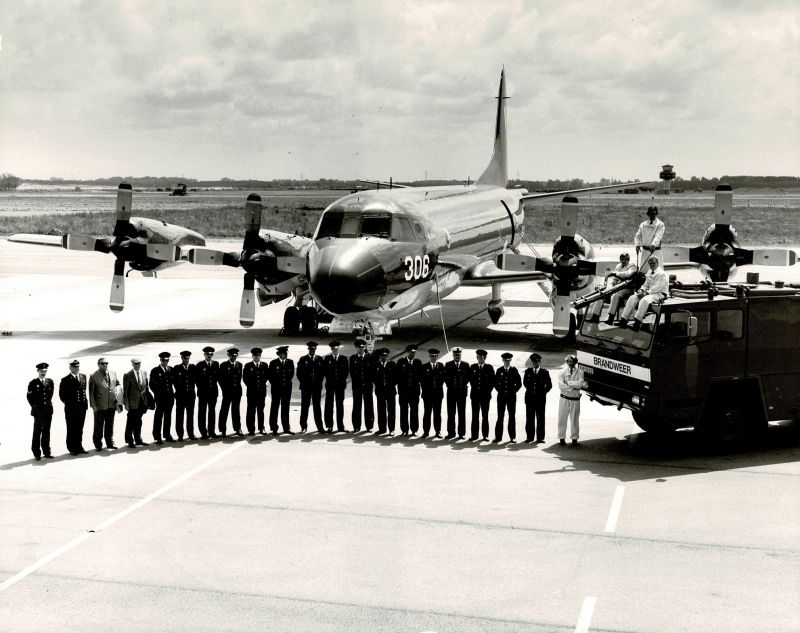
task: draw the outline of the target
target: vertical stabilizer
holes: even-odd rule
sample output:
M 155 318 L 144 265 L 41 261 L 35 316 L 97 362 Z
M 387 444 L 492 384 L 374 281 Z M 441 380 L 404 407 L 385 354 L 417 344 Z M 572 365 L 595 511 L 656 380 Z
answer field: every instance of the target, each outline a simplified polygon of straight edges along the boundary
M 500 84 L 498 96 L 496 123 L 493 155 L 486 169 L 476 182 L 477 185 L 491 185 L 503 188 L 507 186 L 508 179 L 507 162 L 506 124 L 505 115 L 505 102 L 506 98 L 504 68 L 501 72 Z

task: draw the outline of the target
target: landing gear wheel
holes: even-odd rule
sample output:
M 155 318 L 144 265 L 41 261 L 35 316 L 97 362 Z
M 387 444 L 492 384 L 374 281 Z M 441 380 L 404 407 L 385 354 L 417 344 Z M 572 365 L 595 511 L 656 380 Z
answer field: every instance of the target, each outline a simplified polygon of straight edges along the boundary
M 304 306 L 299 309 L 299 316 L 303 334 L 312 334 L 317 332 L 318 326 L 318 318 L 316 309 L 310 306 Z
M 497 324 L 504 313 L 504 309 L 502 307 L 498 308 L 488 308 L 487 311 L 491 321 L 493 324 Z
M 285 309 L 284 316 L 283 332 L 288 335 L 294 335 L 299 333 L 301 321 L 300 312 L 299 308 L 295 306 L 290 306 Z

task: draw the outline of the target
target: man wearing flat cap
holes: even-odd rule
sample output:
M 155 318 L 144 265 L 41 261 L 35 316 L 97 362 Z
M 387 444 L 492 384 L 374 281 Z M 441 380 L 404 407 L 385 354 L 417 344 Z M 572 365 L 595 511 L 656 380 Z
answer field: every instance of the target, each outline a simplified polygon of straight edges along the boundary
M 123 403 L 127 413 L 125 432 L 125 441 L 129 448 L 148 445 L 141 438 L 142 418 L 146 411 L 154 405 L 149 388 L 149 378 L 147 373 L 141 369 L 141 358 L 131 358 L 132 369 L 123 375 Z
M 321 404 L 321 394 L 324 377 L 323 359 L 315 353 L 318 345 L 315 341 L 308 341 L 307 346 L 308 353 L 299 359 L 297 365 L 297 375 L 301 393 L 300 432 L 304 434 L 307 430 L 307 423 L 309 408 L 312 408 L 314 421 L 317 431 L 322 434 L 326 432 L 322 419 Z
M 227 436 L 227 417 L 230 409 L 233 430 L 237 436 L 243 436 L 240 417 L 240 403 L 242 395 L 242 383 L 243 365 L 237 360 L 239 351 L 235 346 L 227 350 L 228 359 L 220 364 L 218 379 L 222 396 L 219 415 L 219 430 L 223 438 Z
M 374 351 L 378 358 L 373 369 L 373 381 L 376 401 L 378 430 L 376 435 L 382 435 L 387 433 L 387 425 L 389 434 L 393 437 L 395 429 L 395 403 L 396 395 L 395 372 L 395 363 L 387 358 L 390 352 L 388 348 L 380 348 Z
M 332 341 L 329 345 L 331 353 L 324 358 L 323 365 L 325 376 L 325 387 L 326 391 L 324 417 L 327 433 L 333 433 L 334 403 L 336 410 L 336 428 L 338 432 L 345 432 L 343 420 L 344 415 L 343 404 L 349 370 L 349 364 L 347 358 L 339 353 L 341 345 L 339 341 Z
M 288 346 L 278 346 L 277 351 L 278 357 L 269 363 L 269 379 L 271 386 L 271 403 L 269 421 L 272 434 L 278 435 L 278 418 L 279 412 L 284 433 L 291 434 L 289 411 L 295 369 L 293 361 L 288 358 Z
M 421 361 L 415 357 L 417 346 L 410 343 L 405 350 L 406 356 L 398 360 L 395 367 L 398 396 L 400 411 L 400 429 L 403 436 L 411 435 L 415 437 L 419 428 L 418 410 L 420 395 Z
M 84 454 L 87 452 L 82 445 L 83 432 L 86 414 L 88 409 L 87 386 L 86 374 L 79 373 L 80 363 L 76 358 L 69 363 L 69 373 L 61 379 L 59 386 L 59 398 L 63 402 L 66 425 L 66 443 L 68 452 L 72 455 Z
M 353 395 L 351 419 L 354 432 L 360 432 L 362 425 L 362 405 L 363 409 L 364 424 L 366 431 L 372 431 L 374 423 L 373 388 L 372 378 L 375 360 L 372 355 L 367 353 L 367 342 L 362 339 L 357 339 L 354 343 L 357 352 L 349 357 L 349 370 Z
M 184 431 L 190 440 L 196 439 L 194 428 L 195 388 L 195 365 L 190 362 L 191 351 L 185 350 L 180 352 L 181 362 L 172 367 L 172 371 L 175 399 L 175 422 L 177 437 L 180 442 L 184 439 Z
M 155 406 L 153 425 L 153 437 L 156 443 L 160 445 L 165 441 L 170 442 L 175 441 L 171 433 L 171 419 L 174 402 L 174 391 L 172 377 L 172 369 L 169 365 L 171 354 L 166 351 L 159 354 L 160 364 L 150 370 L 150 388 L 154 396 Z
M 472 414 L 472 421 L 470 441 L 476 442 L 479 438 L 479 425 L 482 439 L 487 442 L 489 433 L 489 411 L 494 385 L 495 372 L 493 366 L 485 362 L 487 355 L 487 351 L 479 348 L 476 352 L 477 362 L 470 367 L 470 395 Z
M 251 361 L 245 364 L 243 370 L 243 381 L 247 388 L 246 423 L 248 435 L 254 436 L 256 427 L 256 417 L 258 422 L 258 430 L 261 435 L 265 434 L 264 414 L 269 376 L 268 364 L 261 360 L 263 349 L 254 346 L 251 350 Z
M 102 443 L 105 438 L 106 447 L 113 450 L 117 448 L 113 441 L 114 425 L 114 418 L 117 408 L 117 399 L 114 391 L 120 386 L 116 373 L 109 369 L 109 363 L 106 358 L 101 357 L 97 360 L 98 370 L 92 373 L 88 380 L 88 392 L 89 406 L 93 409 L 94 417 L 93 442 L 97 452 L 103 451 Z
M 504 415 L 508 411 L 508 430 L 511 443 L 516 443 L 516 431 L 515 418 L 517 393 L 521 387 L 521 379 L 517 369 L 510 364 L 513 357 L 511 353 L 506 352 L 501 355 L 504 365 L 496 370 L 494 387 L 497 392 L 497 422 L 495 428 L 495 435 L 493 443 L 498 443 L 503 439 Z
M 215 350 L 212 346 L 207 346 L 203 349 L 204 359 L 195 364 L 195 382 L 197 390 L 198 406 L 198 430 L 203 439 L 217 437 L 215 430 L 216 418 L 216 403 L 218 396 L 218 383 L 219 363 L 212 358 Z
M 545 410 L 547 393 L 552 389 L 552 383 L 548 370 L 540 366 L 541 356 L 537 353 L 530 354 L 531 366 L 525 370 L 523 381 L 525 389 L 526 419 L 526 443 L 534 442 L 539 443 L 544 442 L 545 434 Z
M 428 437 L 431 429 L 431 417 L 433 420 L 433 428 L 437 438 L 441 438 L 441 406 L 444 394 L 443 388 L 444 382 L 444 365 L 438 361 L 439 350 L 431 347 L 428 351 L 429 360 L 421 366 L 421 386 L 422 398 L 424 406 L 422 438 Z
M 50 443 L 50 431 L 53 412 L 52 399 L 54 392 L 54 383 L 52 379 L 45 377 L 49 366 L 47 362 L 40 362 L 36 366 L 38 376 L 29 382 L 27 390 L 27 400 L 31 407 L 31 414 L 33 418 L 33 427 L 31 448 L 34 456 L 37 461 L 41 460 L 42 455 L 46 458 L 52 458 Z
M 466 419 L 465 414 L 467 393 L 469 381 L 469 364 L 461 360 L 462 350 L 459 346 L 451 349 L 453 359 L 445 364 L 445 382 L 447 386 L 447 434 L 445 439 L 453 439 L 456 435 L 456 429 L 460 439 L 464 439 L 466 432 Z

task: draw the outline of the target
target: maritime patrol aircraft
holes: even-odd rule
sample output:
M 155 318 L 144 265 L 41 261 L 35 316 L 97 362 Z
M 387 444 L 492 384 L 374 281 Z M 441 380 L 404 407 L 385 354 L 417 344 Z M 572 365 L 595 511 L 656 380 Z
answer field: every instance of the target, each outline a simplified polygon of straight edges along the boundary
M 117 223 L 112 238 L 98 239 L 85 236 L 63 236 L 63 247 L 107 251 L 117 256 L 111 302 L 112 309 L 123 308 L 122 273 L 126 260 L 133 269 L 154 271 L 163 264 L 187 259 L 191 264 L 242 267 L 244 274 L 239 324 L 247 328 L 255 323 L 255 300 L 264 305 L 293 297 L 284 314 L 284 332 L 316 330 L 320 313 L 332 315 L 339 326 L 390 334 L 392 322 L 437 303 L 463 285 L 492 287 L 492 297 L 486 309 L 495 324 L 503 314 L 502 283 L 548 279 L 552 281 L 553 333 L 563 337 L 575 328 L 570 313 L 570 298 L 590 284 L 594 275 L 604 276 L 617 262 L 594 262 L 591 245 L 576 233 L 578 193 L 610 191 L 645 183 L 628 183 L 555 192 L 530 194 L 522 188 L 508 188 L 505 72 L 500 73 L 493 154 L 481 176 L 473 184 L 430 187 L 401 186 L 357 192 L 337 200 L 325 209 L 312 238 L 261 228 L 261 198 L 256 194 L 249 195 L 245 208 L 245 232 L 241 251 L 228 253 L 202 247 L 202 236 L 181 227 L 170 227 L 171 240 L 164 240 L 155 225 L 144 225 L 138 232 L 133 218 L 124 217 L 130 210 L 129 185 L 119 187 L 124 199 L 117 206 Z M 516 252 L 523 239 L 524 201 L 564 196 L 561 211 L 561 233 L 550 258 L 521 256 Z M 33 236 L 12 236 L 19 241 L 35 241 Z

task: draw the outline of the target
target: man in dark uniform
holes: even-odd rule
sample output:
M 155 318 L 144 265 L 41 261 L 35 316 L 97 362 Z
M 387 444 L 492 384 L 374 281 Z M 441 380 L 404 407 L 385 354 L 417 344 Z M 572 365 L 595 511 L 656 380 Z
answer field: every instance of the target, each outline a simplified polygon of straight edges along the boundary
M 156 444 L 163 444 L 162 438 L 168 442 L 175 442 L 171 434 L 171 415 L 174 402 L 174 394 L 172 382 L 172 369 L 169 365 L 170 352 L 163 352 L 159 354 L 160 364 L 152 369 L 150 373 L 150 388 L 154 396 L 155 406 L 153 425 L 153 436 Z
M 88 404 L 86 391 L 87 387 L 86 375 L 79 372 L 80 362 L 76 359 L 69 362 L 69 373 L 61 379 L 59 387 L 59 398 L 64 404 L 66 427 L 66 443 L 68 451 L 71 455 L 84 454 L 88 452 L 82 446 L 83 431 Z
M 256 426 L 256 416 L 258 421 L 258 430 L 261 435 L 265 434 L 264 413 L 269 375 L 268 364 L 261 361 L 262 349 L 254 346 L 251 350 L 252 360 L 243 366 L 243 381 L 247 388 L 246 423 L 248 435 L 254 436 Z
M 400 428 L 403 436 L 411 435 L 415 437 L 419 427 L 418 416 L 418 408 L 420 396 L 421 360 L 415 358 L 417 346 L 409 343 L 405 350 L 407 355 L 396 362 L 395 369 L 400 411 Z
M 172 375 L 175 397 L 175 422 L 178 441 L 182 441 L 184 437 L 184 428 L 189 439 L 196 439 L 194 432 L 195 376 L 195 365 L 190 363 L 191 351 L 180 351 L 181 362 L 172 368 Z M 184 426 L 184 413 L 186 418 L 185 427 Z
M 511 353 L 506 352 L 501 355 L 503 366 L 498 369 L 495 375 L 495 382 L 494 387 L 497 392 L 497 413 L 498 417 L 495 429 L 495 437 L 492 443 L 498 443 L 502 440 L 504 416 L 506 409 L 509 417 L 508 428 L 511 443 L 515 443 L 516 429 L 515 425 L 516 395 L 521 386 L 521 379 L 516 368 L 509 365 L 513 357 Z
M 53 412 L 52 399 L 54 392 L 54 383 L 52 379 L 46 377 L 48 363 L 43 362 L 36 365 L 38 376 L 29 382 L 27 390 L 27 400 L 31 407 L 31 414 L 34 419 L 31 448 L 34 456 L 37 461 L 41 460 L 42 455 L 46 458 L 53 458 L 50 446 L 50 430 Z
M 270 410 L 269 424 L 273 435 L 278 435 L 278 413 L 280 413 L 283 431 L 288 434 L 295 434 L 290 430 L 289 410 L 294 372 L 294 364 L 292 360 L 287 358 L 288 354 L 288 346 L 279 346 L 277 350 L 278 358 L 271 361 L 269 365 L 269 379 L 271 386 L 271 394 L 272 400 Z
M 142 418 L 145 412 L 153 405 L 149 387 L 149 378 L 146 372 L 141 370 L 141 361 L 138 357 L 131 359 L 132 369 L 123 375 L 123 403 L 127 413 L 125 433 L 125 441 L 130 449 L 139 446 L 148 446 L 141 438 Z
M 343 407 L 349 369 L 348 359 L 339 353 L 341 345 L 340 341 L 332 341 L 329 345 L 331 349 L 331 353 L 323 359 L 323 364 L 325 376 L 325 385 L 326 393 L 324 418 L 328 433 L 333 433 L 334 402 L 336 410 L 336 431 L 341 432 L 346 432 L 343 422 L 344 412 Z
M 309 341 L 307 345 L 308 353 L 299 359 L 297 366 L 297 375 L 301 392 L 300 432 L 305 433 L 307 429 L 307 422 L 309 407 L 311 406 L 313 410 L 314 423 L 319 433 L 326 433 L 322 420 L 321 403 L 321 394 L 324 376 L 323 359 L 315 354 L 318 344 L 314 341 Z
M 389 348 L 381 348 L 375 351 L 379 359 L 373 369 L 373 381 L 376 400 L 378 424 L 377 436 L 387 432 L 387 423 L 388 425 L 389 435 L 393 436 L 395 428 L 395 399 L 396 395 L 395 380 L 395 365 L 393 361 L 388 360 Z
M 241 362 L 237 361 L 239 349 L 234 347 L 227 350 L 228 360 L 220 363 L 218 379 L 222 394 L 222 398 L 219 416 L 219 429 L 223 438 L 227 436 L 227 416 L 230 408 L 233 430 L 237 436 L 243 437 L 240 418 L 240 403 L 242 395 L 242 382 L 243 368 Z
M 195 364 L 195 383 L 197 388 L 198 408 L 198 430 L 203 439 L 217 437 L 215 426 L 216 403 L 218 395 L 218 381 L 219 365 L 217 361 L 213 360 L 214 347 L 208 346 L 203 348 L 204 360 Z
M 487 355 L 487 351 L 479 348 L 476 352 L 477 362 L 470 367 L 470 396 L 472 412 L 472 421 L 470 441 L 477 441 L 479 437 L 479 425 L 483 440 L 487 442 L 489 433 L 489 411 L 494 383 L 495 372 L 493 366 L 485 362 Z M 478 422 L 482 416 L 482 425 Z
M 428 437 L 431 427 L 431 417 L 433 417 L 433 426 L 436 437 L 441 439 L 441 405 L 443 397 L 444 373 L 444 365 L 438 361 L 439 349 L 431 348 L 428 352 L 430 361 L 421 365 L 421 386 L 422 398 L 424 405 L 422 438 Z
M 523 383 L 525 387 L 526 419 L 526 443 L 532 443 L 535 437 L 536 444 L 544 442 L 545 432 L 545 414 L 546 396 L 553 386 L 548 370 L 540 366 L 541 356 L 537 353 L 533 353 L 529 356 L 533 366 L 527 368 L 524 375 Z
M 361 432 L 361 414 L 363 405 L 365 431 L 372 431 L 374 423 L 373 390 L 372 378 L 374 363 L 373 357 L 366 353 L 366 341 L 358 338 L 354 343 L 357 353 L 349 357 L 349 370 L 353 394 L 352 415 L 353 432 Z
M 456 416 L 458 416 L 457 430 L 459 439 L 464 439 L 466 432 L 466 422 L 465 415 L 468 381 L 469 383 L 469 365 L 461 360 L 462 348 L 454 347 L 451 351 L 454 359 L 445 364 L 445 382 L 447 386 L 447 435 L 445 439 L 453 439 L 456 435 Z

